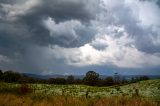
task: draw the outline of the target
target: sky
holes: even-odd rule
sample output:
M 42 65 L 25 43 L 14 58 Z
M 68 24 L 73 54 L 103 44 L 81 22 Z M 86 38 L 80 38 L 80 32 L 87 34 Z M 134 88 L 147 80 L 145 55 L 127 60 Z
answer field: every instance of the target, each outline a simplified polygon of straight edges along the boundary
M 21 73 L 46 74 L 61 74 L 66 75 L 70 74 L 77 75 L 84 75 L 88 70 L 93 70 L 101 74 L 107 75 L 111 75 L 117 72 L 126 75 L 131 74 L 160 75 L 160 0 L 0 0 L 0 69 L 5 70 L 14 70 Z

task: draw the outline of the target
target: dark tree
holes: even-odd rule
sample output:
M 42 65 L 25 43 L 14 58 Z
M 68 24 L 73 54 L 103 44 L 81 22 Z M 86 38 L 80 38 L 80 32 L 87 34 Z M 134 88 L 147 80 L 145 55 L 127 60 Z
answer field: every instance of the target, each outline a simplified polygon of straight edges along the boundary
M 110 86 L 114 84 L 114 79 L 110 76 L 106 78 L 105 81 L 105 85 Z
M 3 73 L 1 69 L 0 72 L 0 80 L 2 80 Z
M 75 79 L 74 82 L 74 84 L 83 84 L 83 81 L 80 79 Z
M 3 73 L 2 78 L 5 82 L 17 82 L 21 77 L 21 75 L 19 73 L 11 71 L 7 71 Z
M 24 84 L 29 83 L 35 83 L 37 81 L 35 79 L 30 77 L 25 76 L 21 76 L 23 77 L 19 78 L 18 83 Z
M 55 84 L 65 84 L 66 82 L 67 81 L 63 78 L 55 78 L 54 83 Z
M 73 84 L 74 82 L 74 76 L 70 75 L 68 76 L 66 82 L 67 80 L 67 84 Z
M 54 84 L 55 82 L 55 78 L 50 78 L 49 80 L 49 84 Z
M 83 80 L 85 84 L 93 86 L 97 85 L 97 84 L 99 80 L 99 74 L 93 71 L 88 71 L 86 74 L 86 75 Z
M 149 80 L 149 77 L 147 76 L 141 76 L 139 79 L 140 81 L 145 80 Z
M 37 79 L 37 83 L 44 84 L 48 84 L 49 83 L 48 80 L 44 79 Z

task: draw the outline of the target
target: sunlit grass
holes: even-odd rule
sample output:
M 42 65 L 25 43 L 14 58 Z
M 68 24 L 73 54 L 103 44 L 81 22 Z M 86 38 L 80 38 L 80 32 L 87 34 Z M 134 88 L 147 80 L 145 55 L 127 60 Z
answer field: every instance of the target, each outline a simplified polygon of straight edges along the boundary
M 40 93 L 46 95 L 61 95 L 78 97 L 82 97 L 86 96 L 86 92 L 88 92 L 88 96 L 93 98 L 96 97 L 103 97 L 119 95 L 124 95 L 131 96 L 129 97 L 135 96 L 136 90 L 139 91 L 136 93 L 138 93 L 137 95 L 141 97 L 145 97 L 158 100 L 159 102 L 160 100 L 160 79 L 156 79 L 158 80 L 151 80 L 143 81 L 136 83 L 127 85 L 119 86 L 101 87 L 95 87 L 83 85 L 63 85 L 45 84 L 28 84 L 28 86 L 32 88 L 34 94 L 35 93 Z M 4 83 L 0 83 L 0 92 L 15 92 L 13 91 L 17 89 L 15 88 L 21 85 L 19 84 L 14 84 Z
M 121 96 L 115 96 L 100 98 L 89 98 L 79 97 L 75 97 L 67 96 L 69 97 L 63 96 L 47 96 L 39 94 L 36 94 L 20 95 L 13 94 L 9 93 L 11 94 L 0 94 L 0 106 L 159 106 L 158 102 L 155 102 L 150 100 L 137 97 L 131 98 L 133 97 Z
M 126 85 L 120 86 L 100 87 L 95 87 L 83 85 L 64 85 L 44 84 L 27 84 L 27 86 L 21 85 L 22 84 L 7 83 L 1 82 L 0 85 L 0 106 L 160 106 L 160 79 L 156 79 L 158 80 L 154 80 L 142 81 L 137 83 Z M 28 92 L 27 87 L 31 88 L 31 92 Z

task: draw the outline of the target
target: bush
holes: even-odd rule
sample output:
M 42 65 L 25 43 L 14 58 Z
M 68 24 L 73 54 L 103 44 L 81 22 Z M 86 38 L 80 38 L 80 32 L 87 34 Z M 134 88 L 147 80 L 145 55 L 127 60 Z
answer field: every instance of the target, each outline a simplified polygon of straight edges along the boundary
M 32 93 L 32 88 L 30 88 L 27 84 L 24 84 L 20 85 L 17 89 L 18 93 L 21 94 L 25 94 Z

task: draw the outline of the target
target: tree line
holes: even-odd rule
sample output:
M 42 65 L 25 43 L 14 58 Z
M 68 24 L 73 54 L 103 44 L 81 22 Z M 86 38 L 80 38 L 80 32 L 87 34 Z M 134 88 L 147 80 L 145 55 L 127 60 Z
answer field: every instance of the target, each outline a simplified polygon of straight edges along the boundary
M 126 80 L 125 78 L 121 78 L 121 76 L 117 74 L 116 72 L 114 76 L 109 76 L 105 78 L 101 79 L 99 74 L 100 73 L 98 73 L 94 71 L 88 71 L 83 79 L 74 79 L 76 78 L 72 75 L 67 76 L 67 78 L 56 78 L 42 79 L 38 79 L 27 76 L 23 74 L 21 74 L 17 72 L 12 71 L 8 71 L 2 72 L 4 71 L 0 70 L 0 81 L 11 83 L 22 83 L 20 84 L 29 83 L 35 83 L 52 84 L 83 84 L 93 86 L 109 86 L 125 84 L 133 83 L 144 80 L 148 80 L 150 78 L 147 76 L 142 76 L 134 78 L 133 78 L 130 80 Z

